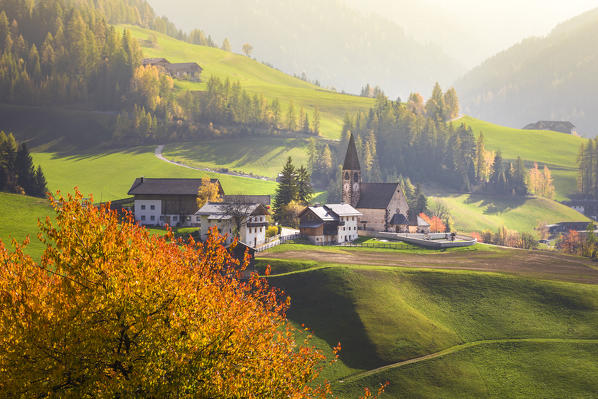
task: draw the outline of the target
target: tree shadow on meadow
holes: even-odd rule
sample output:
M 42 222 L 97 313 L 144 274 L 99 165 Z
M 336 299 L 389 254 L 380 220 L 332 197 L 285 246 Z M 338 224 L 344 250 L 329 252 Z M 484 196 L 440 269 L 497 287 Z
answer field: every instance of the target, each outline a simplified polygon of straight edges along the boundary
M 464 204 L 473 205 L 484 209 L 483 213 L 489 215 L 500 214 L 519 207 L 523 205 L 527 201 L 528 197 L 512 196 L 496 196 L 477 194 L 469 194 Z

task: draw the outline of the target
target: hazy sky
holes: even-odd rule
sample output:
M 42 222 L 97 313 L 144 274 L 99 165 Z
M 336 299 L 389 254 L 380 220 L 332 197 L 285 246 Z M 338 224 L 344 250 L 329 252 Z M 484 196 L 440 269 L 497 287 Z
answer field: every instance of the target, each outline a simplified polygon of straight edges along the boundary
M 598 0 L 335 0 L 366 14 L 377 14 L 396 23 L 403 28 L 406 34 L 423 43 L 430 43 L 438 46 L 462 65 L 464 69 L 470 69 L 489 57 L 512 46 L 527 37 L 545 35 L 558 24 L 598 6 Z M 205 28 L 210 25 L 209 8 L 195 7 L 195 0 L 148 0 L 159 14 L 167 15 L 186 31 L 196 27 Z M 294 0 L 308 7 L 318 7 L 319 0 Z M 180 15 L 180 8 L 185 9 L 185 16 Z M 246 0 L 237 0 L 241 5 Z M 219 29 L 212 29 L 212 34 Z
M 487 57 L 507 48 L 527 37 L 547 34 L 557 24 L 598 6 L 598 0 L 344 0 L 349 4 L 363 11 L 376 13 L 394 21 L 403 27 L 408 34 L 420 40 L 437 43 L 449 53 L 455 55 L 462 60 L 466 67 L 472 67 Z

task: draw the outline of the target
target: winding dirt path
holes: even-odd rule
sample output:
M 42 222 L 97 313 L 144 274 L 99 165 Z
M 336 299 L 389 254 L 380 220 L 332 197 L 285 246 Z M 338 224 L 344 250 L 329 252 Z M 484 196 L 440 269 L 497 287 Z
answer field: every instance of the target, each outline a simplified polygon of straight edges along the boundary
M 181 163 L 170 160 L 163 156 L 163 152 L 165 145 L 158 145 L 155 150 L 155 156 L 159 159 L 170 164 L 194 170 L 203 171 L 233 176 L 246 178 L 255 180 L 264 181 L 274 181 L 274 179 L 258 176 L 258 177 L 241 173 L 229 172 L 220 171 L 207 168 L 202 168 L 194 167 Z
M 587 344 L 598 344 L 598 339 L 567 339 L 549 338 L 545 339 L 541 338 L 522 338 L 520 339 L 500 339 L 475 341 L 451 347 L 438 352 L 415 358 L 391 364 L 353 375 L 337 382 L 341 383 L 352 382 L 388 370 L 402 367 L 407 365 L 421 362 L 437 358 L 461 351 L 470 348 L 477 346 L 490 344 L 511 343 L 564 343 Z

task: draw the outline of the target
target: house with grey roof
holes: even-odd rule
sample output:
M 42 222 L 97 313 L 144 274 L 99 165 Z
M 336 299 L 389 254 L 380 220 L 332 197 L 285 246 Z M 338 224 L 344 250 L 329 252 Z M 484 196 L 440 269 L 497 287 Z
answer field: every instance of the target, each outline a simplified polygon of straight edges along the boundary
M 195 217 L 200 220 L 200 234 L 202 241 L 207 238 L 211 229 L 216 228 L 220 234 L 226 235 L 226 244 L 230 244 L 238 234 L 239 241 L 253 248 L 255 248 L 265 243 L 266 235 L 268 224 L 267 216 L 270 214 L 266 206 L 259 202 L 248 202 L 237 199 L 227 201 L 225 195 L 225 201 L 221 202 L 208 202 L 195 213 Z
M 342 199 L 344 203 L 349 204 L 362 214 L 359 221 L 359 229 L 381 232 L 389 232 L 393 227 L 393 223 L 399 223 L 405 220 L 400 216 L 407 218 L 409 207 L 404 193 L 398 183 L 362 183 L 360 165 L 353 135 L 351 135 L 342 170 Z
M 301 235 L 317 245 L 321 245 L 350 242 L 358 238 L 358 221 L 361 213 L 348 204 L 325 204 L 306 207 L 299 215 L 300 223 L 300 231 Z
M 568 121 L 537 121 L 539 122 L 529 124 L 523 127 L 523 129 L 528 130 L 547 130 L 569 134 L 573 135 L 577 135 L 576 128 L 574 124 Z
M 180 63 L 170 63 L 166 58 L 147 58 L 142 60 L 142 66 L 154 66 L 159 68 L 174 78 L 183 80 L 200 81 L 200 76 L 203 69 L 201 66 L 194 62 Z
M 147 178 L 141 177 L 136 179 L 127 194 L 134 196 L 134 216 L 136 221 L 143 225 L 163 226 L 167 224 L 171 226 L 187 226 L 192 227 L 200 225 L 200 218 L 194 214 L 198 211 L 197 200 L 198 189 L 202 186 L 202 179 L 164 178 Z M 225 194 L 218 179 L 211 179 L 211 183 L 218 184 L 220 196 Z

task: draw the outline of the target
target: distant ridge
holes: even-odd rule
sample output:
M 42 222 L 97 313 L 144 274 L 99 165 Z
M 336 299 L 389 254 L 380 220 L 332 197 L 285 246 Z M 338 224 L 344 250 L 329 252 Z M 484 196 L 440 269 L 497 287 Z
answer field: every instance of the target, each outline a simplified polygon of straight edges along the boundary
M 594 136 L 598 131 L 598 115 L 595 111 L 598 106 L 598 74 L 598 50 L 595 41 L 598 36 L 598 7 L 555 27 L 549 35 L 543 38 L 529 38 L 489 59 L 468 73 L 455 83 L 464 112 L 479 118 L 514 127 L 523 126 L 531 120 L 568 120 L 574 122 L 580 134 L 586 136 Z

